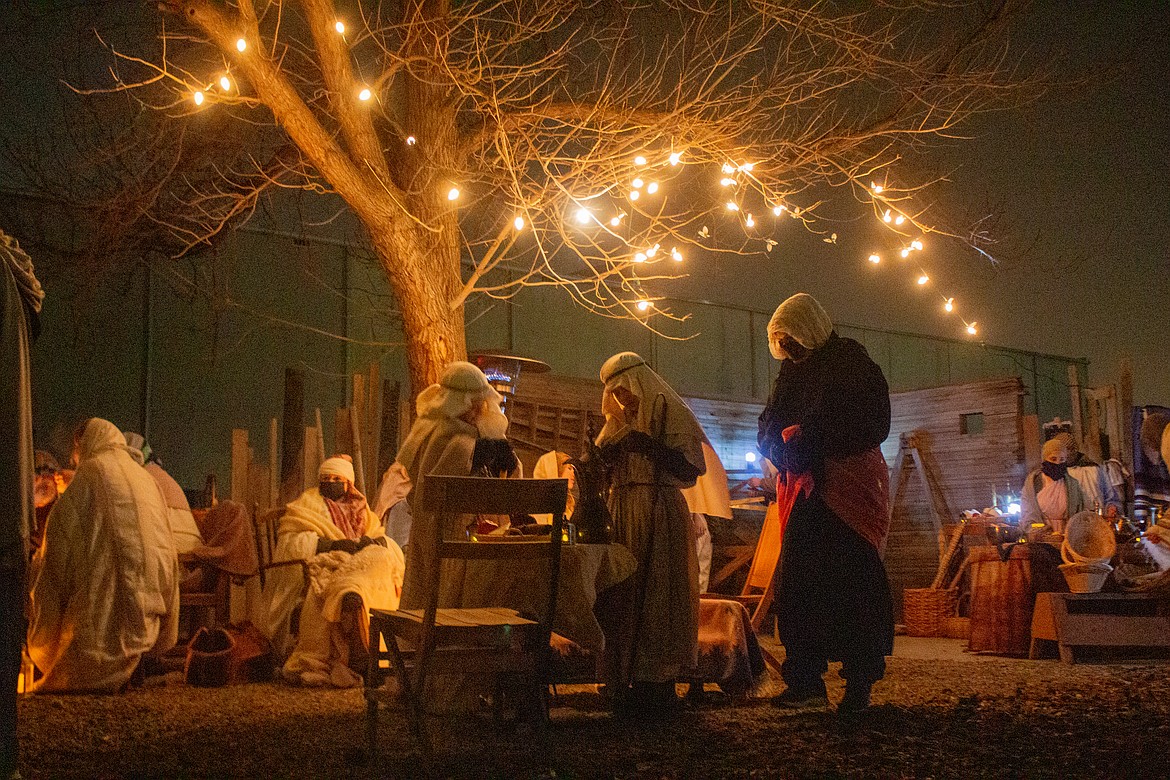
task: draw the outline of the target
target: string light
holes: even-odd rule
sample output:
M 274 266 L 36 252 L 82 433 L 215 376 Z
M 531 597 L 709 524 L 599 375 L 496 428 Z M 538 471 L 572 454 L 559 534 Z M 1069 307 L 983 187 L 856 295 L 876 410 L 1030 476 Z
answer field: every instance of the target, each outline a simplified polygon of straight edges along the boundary
M 681 159 L 681 152 L 674 152 L 669 155 L 669 164 L 672 166 L 677 166 Z
M 642 263 L 646 262 L 647 258 L 646 253 L 639 251 L 633 257 L 633 261 L 636 263 Z
M 925 285 L 929 281 L 929 277 L 924 273 L 918 277 L 917 282 L 919 286 Z
M 720 178 L 720 184 L 725 187 L 734 185 L 737 183 L 735 179 L 727 177 Z
M 647 257 L 654 257 L 657 253 L 661 245 L 656 243 L 654 246 L 647 249 L 646 252 Z
M 523 216 L 516 216 L 513 223 L 515 230 L 519 231 L 524 229 L 525 225 L 525 220 Z
M 456 187 L 451 187 L 447 194 L 448 201 L 453 201 L 458 199 L 461 195 L 461 191 Z
M 659 182 L 651 182 L 647 187 L 647 192 L 650 194 L 654 194 L 658 191 L 659 187 Z
M 749 213 L 746 218 L 745 223 L 746 227 L 754 227 L 755 221 L 753 215 Z
M 953 297 L 946 299 L 943 307 L 945 311 L 949 313 L 954 310 L 954 301 Z
M 671 256 L 674 261 L 680 262 L 684 259 L 682 254 L 676 248 L 672 247 L 671 252 Z
M 868 259 L 870 263 L 875 264 L 879 264 L 881 260 L 880 255 L 875 253 L 870 255 Z
M 734 201 L 730 201 L 726 203 L 726 208 L 730 211 L 736 212 L 739 211 L 739 207 Z
M 192 96 L 193 101 L 197 107 L 203 104 L 205 97 L 203 91 L 195 91 Z
M 884 189 L 882 185 L 875 183 L 871 183 L 871 188 L 875 194 L 881 194 Z
M 637 166 L 643 166 L 647 164 L 647 160 L 645 156 L 639 155 L 634 158 L 634 164 Z
M 739 166 L 739 170 L 745 172 L 751 172 L 754 167 L 753 163 L 748 162 L 743 164 Z
M 905 248 L 901 250 L 900 254 L 902 258 L 906 258 L 909 257 L 910 253 L 910 249 L 906 248 Z
M 892 215 L 890 210 L 886 210 L 883 216 L 883 221 L 889 224 L 892 220 Z
M 647 300 L 641 300 L 637 302 L 637 307 L 639 311 L 645 312 L 651 307 L 651 303 Z
M 773 214 L 778 217 L 785 211 L 787 210 L 787 207 L 783 205 L 776 205 L 772 210 Z
M 615 216 L 610 219 L 610 225 L 613 227 L 618 227 L 621 222 L 621 216 Z
M 417 143 L 417 139 L 412 135 L 406 137 L 405 142 L 408 146 L 412 146 Z
M 576 212 L 575 216 L 576 220 L 579 224 L 586 225 L 592 220 L 593 216 L 589 210 L 581 206 Z
M 966 332 L 971 335 L 976 335 L 978 331 L 976 327 L 977 323 L 973 322 L 967 325 Z
M 334 26 L 337 33 L 344 35 L 346 27 L 343 21 L 337 20 Z
M 722 167 L 722 172 L 725 174 L 730 174 L 735 173 L 736 169 L 735 167 L 728 163 L 724 163 Z
M 641 194 L 640 191 L 635 189 L 629 193 L 629 198 L 632 202 L 638 200 Z
M 912 249 L 921 251 L 923 248 L 923 244 L 921 240 L 913 240 L 910 245 Z
M 895 225 L 902 225 L 905 221 L 905 215 L 898 215 L 894 222 Z
M 363 88 L 358 95 L 359 100 L 364 101 L 368 101 L 372 96 L 371 90 L 368 88 Z
M 640 189 L 644 186 L 644 182 L 642 178 L 636 177 L 631 182 L 632 186 L 636 189 Z
M 246 39 L 241 37 L 237 40 L 236 45 L 237 50 L 241 53 L 245 51 L 247 47 L 247 43 Z

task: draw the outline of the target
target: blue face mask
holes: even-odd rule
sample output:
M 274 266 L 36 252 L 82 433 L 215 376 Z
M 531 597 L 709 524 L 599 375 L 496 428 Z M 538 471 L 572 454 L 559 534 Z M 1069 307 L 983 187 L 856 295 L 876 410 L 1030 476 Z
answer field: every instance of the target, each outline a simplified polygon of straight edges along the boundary
M 1053 463 L 1045 460 L 1041 465 L 1042 472 L 1051 479 L 1056 480 L 1062 479 L 1066 476 L 1067 468 L 1066 464 L 1062 463 Z

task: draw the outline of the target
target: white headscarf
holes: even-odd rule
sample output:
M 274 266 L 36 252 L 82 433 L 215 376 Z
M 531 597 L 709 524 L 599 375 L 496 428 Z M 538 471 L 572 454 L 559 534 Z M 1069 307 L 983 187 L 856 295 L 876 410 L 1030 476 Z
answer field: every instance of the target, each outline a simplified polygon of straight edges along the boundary
M 395 458 L 410 472 L 419 449 L 442 419 L 456 420 L 476 406 L 488 402 L 498 411 L 502 396 L 491 387 L 482 371 L 473 364 L 462 361 L 451 362 L 444 370 L 439 382 L 428 387 L 421 392 L 416 401 L 417 418 Z M 498 420 L 487 419 L 485 425 L 498 427 Z M 485 415 L 481 414 L 479 418 L 495 418 L 492 414 Z M 506 432 L 506 419 L 503 426 Z
M 318 474 L 318 480 L 327 475 L 339 476 L 347 480 L 351 485 L 355 483 L 355 472 L 354 467 L 351 461 L 345 458 L 338 456 L 333 456 L 323 461 L 319 467 Z
M 805 293 L 797 293 L 781 303 L 772 316 L 768 324 L 769 346 L 773 356 L 779 360 L 785 357 L 782 353 L 778 353 L 778 347 L 773 338 L 781 332 L 790 336 L 807 349 L 815 350 L 827 342 L 833 329 L 831 320 L 821 305 L 812 296 Z
M 623 352 L 613 356 L 603 364 L 600 375 L 605 385 L 602 407 L 606 415 L 606 422 L 596 441 L 599 447 L 624 437 L 627 427 L 657 438 L 667 446 L 680 451 L 689 462 L 702 472 L 706 468 L 702 445 L 706 437 L 690 409 L 674 390 L 634 352 Z M 613 392 L 618 386 L 623 387 L 640 400 L 634 418 L 627 420 L 621 408 L 614 408 Z

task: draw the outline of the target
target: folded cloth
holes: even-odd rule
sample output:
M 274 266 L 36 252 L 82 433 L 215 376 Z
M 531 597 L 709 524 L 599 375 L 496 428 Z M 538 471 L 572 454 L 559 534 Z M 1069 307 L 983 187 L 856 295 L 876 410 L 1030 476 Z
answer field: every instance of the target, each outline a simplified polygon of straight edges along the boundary
M 765 671 L 765 662 L 755 633 L 751 626 L 750 617 L 744 605 L 734 600 L 703 598 L 700 602 L 699 635 L 699 661 L 694 676 L 696 682 L 716 682 L 724 692 L 734 696 L 745 695 Z

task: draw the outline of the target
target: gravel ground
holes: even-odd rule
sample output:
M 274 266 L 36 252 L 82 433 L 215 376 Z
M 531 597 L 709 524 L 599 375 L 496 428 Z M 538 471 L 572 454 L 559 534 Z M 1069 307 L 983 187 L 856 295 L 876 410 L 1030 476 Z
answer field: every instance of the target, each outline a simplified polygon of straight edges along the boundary
M 547 738 L 499 731 L 488 721 L 437 722 L 439 749 L 437 775 L 446 777 L 645 778 L 705 777 L 1012 778 L 1170 778 L 1170 666 L 1163 662 L 1077 664 L 977 657 L 959 653 L 959 640 L 902 640 L 885 678 L 874 690 L 875 707 L 857 728 L 841 727 L 832 711 L 787 713 L 774 708 L 763 698 L 780 690 L 773 680 L 762 685 L 757 698 L 729 703 L 716 692 L 669 723 L 644 723 L 612 718 L 591 687 L 561 688 Z M 186 687 L 172 677 L 119 696 L 33 696 L 20 700 L 21 772 L 24 778 L 255 777 L 417 777 L 424 768 L 399 713 L 382 714 L 380 761 L 370 761 L 364 751 L 364 703 L 359 690 L 305 690 L 274 683 L 205 690 Z M 842 682 L 830 673 L 830 700 L 841 697 Z

